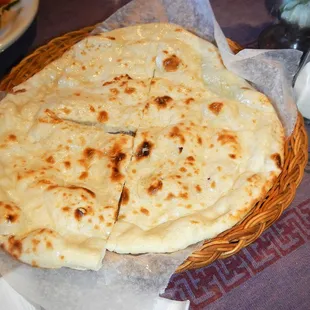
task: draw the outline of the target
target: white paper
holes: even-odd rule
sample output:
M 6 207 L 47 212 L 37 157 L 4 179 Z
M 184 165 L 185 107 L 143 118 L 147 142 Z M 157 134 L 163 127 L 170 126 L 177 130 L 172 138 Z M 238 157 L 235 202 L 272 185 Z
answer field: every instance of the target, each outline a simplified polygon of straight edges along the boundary
M 3 278 L 0 278 L 0 301 L 1 299 L 0 309 L 7 310 L 38 310 L 26 300 L 19 294 L 14 290 L 12 288 Z
M 0 251 L 0 272 L 12 287 L 32 301 L 48 309 L 62 310 L 73 309 L 77 310 L 116 309 L 145 310 L 152 309 L 159 294 L 164 291 L 171 275 L 175 270 L 196 247 L 192 247 L 172 254 L 140 255 L 136 256 L 108 253 L 104 259 L 104 266 L 99 272 L 89 271 L 79 271 L 67 269 L 51 270 L 33 268 L 14 261 L 4 253 Z M 230 50 L 223 34 L 214 18 L 209 2 L 205 0 L 155 0 L 151 1 L 139 0 L 134 0 L 105 21 L 95 32 L 104 31 L 139 23 L 158 22 L 169 22 L 178 24 L 202 37 L 212 41 L 215 39 L 222 55 L 225 65 L 231 70 L 254 83 L 258 89 L 262 90 L 272 99 L 286 129 L 287 136 L 292 132 L 296 118 L 296 107 L 293 99 L 290 85 L 292 77 L 296 71 L 301 53 L 296 51 L 278 51 L 266 52 L 259 50 L 245 50 L 234 56 Z M 286 70 L 283 69 L 285 63 Z
M 297 104 L 300 112 L 305 118 L 310 119 L 310 66 L 310 62 L 308 62 L 299 74 L 295 83 L 295 91 L 297 98 Z
M 0 270 L 5 280 L 18 292 L 31 301 L 49 310 L 70 309 L 93 310 L 102 309 L 109 310 L 128 309 L 132 310 L 151 309 L 156 306 L 157 298 L 164 291 L 169 279 L 176 269 L 183 261 L 198 245 L 189 248 L 172 254 L 144 255 L 120 255 L 108 252 L 104 260 L 104 267 L 99 271 L 78 271 L 65 268 L 53 270 L 36 268 L 14 261 L 5 252 L 0 252 Z

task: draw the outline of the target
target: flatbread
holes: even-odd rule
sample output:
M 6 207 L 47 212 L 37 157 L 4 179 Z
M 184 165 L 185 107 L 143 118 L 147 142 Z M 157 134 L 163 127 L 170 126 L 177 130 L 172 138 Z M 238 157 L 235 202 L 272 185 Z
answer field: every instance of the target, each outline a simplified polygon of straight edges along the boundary
M 37 267 L 54 268 L 64 267 L 99 270 L 106 249 L 120 253 L 149 253 L 172 252 L 207 238 L 211 238 L 234 225 L 243 218 L 259 199 L 265 195 L 282 169 L 284 137 L 282 126 L 268 98 L 254 89 L 245 81 L 225 69 L 217 50 L 213 45 L 174 25 L 166 24 L 148 24 L 119 29 L 108 33 L 89 36 L 74 46 L 60 58 L 17 87 L 0 102 L 0 239 L 3 249 L 19 260 Z
M 107 246 L 110 251 L 135 254 L 153 252 L 158 253 L 175 251 L 202 240 L 213 237 L 234 225 L 244 217 L 259 199 L 263 198 L 280 172 L 283 158 L 283 129 L 268 98 L 255 90 L 245 81 L 226 70 L 216 48 L 211 44 L 176 26 L 166 26 L 167 30 L 162 36 L 157 50 L 156 65 L 148 100 L 139 129 L 135 138 L 134 155 L 129 167 L 121 202 L 118 220 L 111 233 Z

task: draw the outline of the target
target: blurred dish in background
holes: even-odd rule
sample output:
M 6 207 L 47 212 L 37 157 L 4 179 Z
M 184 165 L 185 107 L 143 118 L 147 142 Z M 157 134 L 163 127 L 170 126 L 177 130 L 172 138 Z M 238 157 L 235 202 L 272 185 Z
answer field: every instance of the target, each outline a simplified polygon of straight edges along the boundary
M 269 8 L 270 13 L 277 18 L 274 25 L 269 26 L 263 30 L 258 39 L 258 47 L 264 49 L 296 49 L 305 52 L 310 49 L 310 0 L 275 0 L 269 2 Z
M 0 0 L 0 52 L 4 51 L 7 48 L 11 45 L 27 30 L 34 19 L 38 10 L 39 0 L 15 0 L 11 1 L 5 0 Z

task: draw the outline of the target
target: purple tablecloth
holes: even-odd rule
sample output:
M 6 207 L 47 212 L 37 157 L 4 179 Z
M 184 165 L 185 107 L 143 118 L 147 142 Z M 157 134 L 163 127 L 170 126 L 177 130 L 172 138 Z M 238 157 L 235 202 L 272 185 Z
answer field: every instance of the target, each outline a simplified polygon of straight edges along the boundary
M 277 222 L 270 228 L 253 244 L 228 259 L 218 261 L 206 267 L 174 275 L 164 296 L 179 300 L 189 299 L 191 303 L 191 309 L 234 309 L 246 310 L 271 309 L 310 309 L 310 165 L 308 165 L 305 176 L 294 201 Z M 41 0 L 38 18 L 38 29 L 37 36 L 32 49 L 63 33 L 94 24 L 105 19 L 117 9 L 130 0 L 94 0 L 90 1 L 78 0 L 65 1 L 61 0 Z M 245 46 L 253 43 L 262 29 L 272 22 L 272 18 L 266 8 L 276 1 L 238 0 L 213 0 L 212 4 L 217 18 L 227 36 Z

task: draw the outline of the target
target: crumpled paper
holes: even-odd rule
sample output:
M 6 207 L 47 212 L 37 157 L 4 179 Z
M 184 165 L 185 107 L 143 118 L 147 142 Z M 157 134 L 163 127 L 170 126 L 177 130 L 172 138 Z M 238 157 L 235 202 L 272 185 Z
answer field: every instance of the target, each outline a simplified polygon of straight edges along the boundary
M 64 268 L 56 270 L 36 269 L 13 260 L 6 253 L 0 252 L 0 272 L 12 287 L 31 301 L 47 309 L 73 309 L 77 310 L 88 309 L 94 310 L 99 309 L 128 309 L 133 310 L 152 309 L 159 294 L 163 292 L 171 276 L 175 270 L 200 244 L 169 254 L 120 255 L 108 252 L 104 259 L 104 266 L 99 272 L 70 270 Z M 139 23 L 158 22 L 169 22 L 178 24 L 204 38 L 216 42 L 227 68 L 253 83 L 255 87 L 265 93 L 272 101 L 278 113 L 285 128 L 287 136 L 292 132 L 296 120 L 297 112 L 291 87 L 293 77 L 297 69 L 301 53 L 293 50 L 270 51 L 254 50 L 244 50 L 235 55 L 231 51 L 223 34 L 214 17 L 210 4 L 208 0 L 156 0 L 150 1 L 134 0 L 118 11 L 96 28 L 94 32 L 106 31 Z

